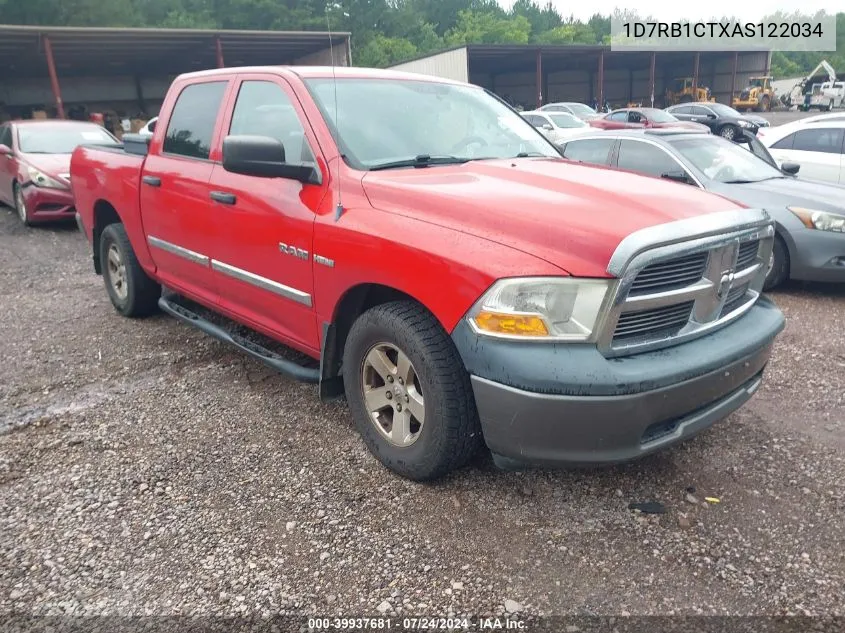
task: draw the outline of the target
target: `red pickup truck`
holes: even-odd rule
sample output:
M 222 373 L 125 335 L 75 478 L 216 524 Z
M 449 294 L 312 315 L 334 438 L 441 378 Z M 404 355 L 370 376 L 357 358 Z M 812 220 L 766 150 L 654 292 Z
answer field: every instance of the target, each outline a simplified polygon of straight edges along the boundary
M 677 183 L 571 162 L 502 100 L 476 86 L 417 75 L 354 68 L 258 67 L 223 69 L 179 76 L 169 90 L 151 139 L 126 136 L 123 148 L 79 147 L 72 157 L 71 176 L 80 226 L 92 246 L 93 263 L 117 312 L 128 317 L 144 317 L 158 308 L 296 378 L 318 384 L 322 399 L 345 395 L 365 444 L 388 468 L 415 481 L 436 478 L 464 464 L 485 443 L 500 467 L 619 462 L 639 457 L 696 434 L 741 406 L 756 391 L 784 317 L 760 292 L 772 250 L 773 226 L 768 214 Z M 292 360 L 288 347 L 305 360 Z

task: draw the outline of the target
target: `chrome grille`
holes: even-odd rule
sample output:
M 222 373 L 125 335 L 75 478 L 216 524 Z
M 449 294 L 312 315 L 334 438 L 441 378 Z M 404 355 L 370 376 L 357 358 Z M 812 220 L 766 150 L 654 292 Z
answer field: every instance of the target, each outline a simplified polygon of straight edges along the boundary
M 656 263 L 646 267 L 638 274 L 632 284 L 628 294 L 632 296 L 672 290 L 684 287 L 701 279 L 707 262 L 707 252 L 701 252 L 663 262 Z
M 758 240 L 750 240 L 740 244 L 737 260 L 736 270 L 743 270 L 753 264 L 758 253 L 760 241 Z
M 734 310 L 741 306 L 746 300 L 749 287 L 749 284 L 743 284 L 741 286 L 731 289 L 727 296 L 725 303 L 721 311 L 722 316 L 727 315 Z
M 688 323 L 694 302 L 690 301 L 685 303 L 635 312 L 623 313 L 620 317 L 614 333 L 614 341 L 628 340 L 654 335 L 658 333 L 667 336 L 673 336 Z
M 723 221 L 723 233 L 718 232 L 719 222 L 705 217 L 671 223 L 672 240 L 665 239 L 666 228 L 655 227 L 619 246 L 607 270 L 620 278 L 607 319 L 597 337 L 598 348 L 609 357 L 670 346 L 712 330 L 738 317 L 753 305 L 761 294 L 775 229 L 765 211 L 746 210 L 718 214 Z M 657 246 L 649 247 L 646 237 L 655 234 Z

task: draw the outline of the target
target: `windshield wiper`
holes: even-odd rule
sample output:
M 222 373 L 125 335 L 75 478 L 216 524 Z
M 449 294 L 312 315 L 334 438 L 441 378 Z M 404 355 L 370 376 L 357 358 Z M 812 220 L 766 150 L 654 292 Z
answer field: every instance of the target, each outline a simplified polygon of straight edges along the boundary
M 723 181 L 723 184 L 746 184 L 755 182 L 759 182 L 759 181 L 744 179 L 737 179 L 735 180 Z
M 540 152 L 520 152 L 514 158 L 540 157 L 545 157 L 546 155 Z
M 419 154 L 413 158 L 405 159 L 378 164 L 370 167 L 370 171 L 409 167 L 421 168 L 436 165 L 462 164 L 468 162 L 470 158 L 447 155 L 441 155 Z

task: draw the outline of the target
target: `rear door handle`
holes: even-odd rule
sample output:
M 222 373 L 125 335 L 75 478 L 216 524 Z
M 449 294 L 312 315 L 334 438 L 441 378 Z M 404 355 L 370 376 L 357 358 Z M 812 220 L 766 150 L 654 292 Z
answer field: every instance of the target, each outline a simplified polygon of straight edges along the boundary
M 142 181 L 144 184 L 155 187 L 161 187 L 161 179 L 157 177 L 151 176 L 143 176 Z
M 212 191 L 210 194 L 211 199 L 222 204 L 231 205 L 235 205 L 237 200 L 235 194 L 230 193 L 226 192 L 216 191 Z

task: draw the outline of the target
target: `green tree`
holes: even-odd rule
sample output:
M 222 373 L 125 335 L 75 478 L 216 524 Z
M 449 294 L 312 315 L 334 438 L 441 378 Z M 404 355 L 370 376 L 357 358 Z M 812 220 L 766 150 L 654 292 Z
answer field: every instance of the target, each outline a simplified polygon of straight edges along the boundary
M 489 44 L 500 43 L 522 44 L 530 42 L 531 24 L 525 16 L 500 17 L 492 13 L 478 13 L 470 11 L 460 11 L 455 27 L 449 31 L 444 39 L 448 45 L 457 45 L 479 43 Z

